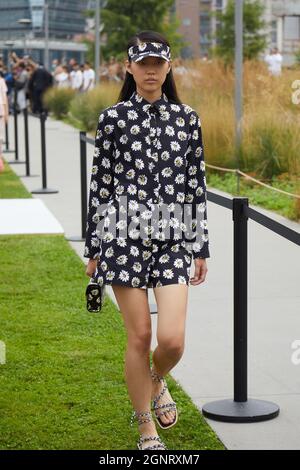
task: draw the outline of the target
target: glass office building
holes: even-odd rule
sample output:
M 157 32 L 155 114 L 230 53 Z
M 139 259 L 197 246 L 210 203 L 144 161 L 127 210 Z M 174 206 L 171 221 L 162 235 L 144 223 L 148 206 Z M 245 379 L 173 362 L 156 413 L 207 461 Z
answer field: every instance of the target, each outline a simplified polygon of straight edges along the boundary
M 82 59 L 82 53 L 85 49 L 84 45 L 74 42 L 74 36 L 85 32 L 86 20 L 83 13 L 89 4 L 88 0 L 0 0 L 0 48 L 4 57 L 7 53 L 5 43 L 14 43 L 10 48 L 21 55 L 25 52 L 30 54 L 34 59 L 43 61 L 43 43 L 45 36 L 45 3 L 48 3 L 48 25 L 50 48 L 50 59 L 65 57 L 74 57 L 78 60 Z M 19 20 L 30 20 L 29 24 L 20 23 Z M 24 45 L 24 38 L 26 42 Z
M 0 39 L 7 39 L 21 37 L 25 31 L 31 31 L 35 37 L 44 37 L 44 8 L 45 0 L 0 0 Z M 85 32 L 85 19 L 82 11 L 87 7 L 87 0 L 48 0 L 49 18 L 49 37 L 57 39 L 70 39 L 76 34 Z M 17 20 L 27 18 L 31 20 L 31 25 L 21 25 Z

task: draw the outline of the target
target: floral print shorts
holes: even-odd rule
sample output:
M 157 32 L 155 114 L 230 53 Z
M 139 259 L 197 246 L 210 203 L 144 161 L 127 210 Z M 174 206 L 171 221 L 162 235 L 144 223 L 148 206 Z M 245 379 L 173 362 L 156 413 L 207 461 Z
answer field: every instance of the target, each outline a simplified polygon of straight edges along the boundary
M 131 287 L 136 287 L 144 289 L 163 286 L 171 284 L 185 284 L 189 285 L 192 254 L 180 242 L 172 240 L 140 239 L 132 240 L 129 238 L 114 238 L 109 241 L 101 240 L 100 256 L 94 278 L 100 285 L 107 284 L 116 284 Z

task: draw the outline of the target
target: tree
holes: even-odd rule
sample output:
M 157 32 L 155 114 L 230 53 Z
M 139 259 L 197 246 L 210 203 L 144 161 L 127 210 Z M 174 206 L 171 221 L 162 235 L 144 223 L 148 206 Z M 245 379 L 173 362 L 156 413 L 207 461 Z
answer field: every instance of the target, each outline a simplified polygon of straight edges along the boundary
M 260 31 L 265 28 L 266 24 L 262 17 L 265 7 L 259 0 L 245 0 L 243 6 L 243 54 L 244 60 L 257 58 L 259 54 L 265 50 L 267 44 L 266 41 L 266 35 Z M 220 27 L 218 28 L 215 36 L 217 40 L 217 45 L 213 52 L 218 56 L 222 57 L 227 64 L 232 64 L 234 60 L 235 40 L 235 5 L 233 0 L 229 0 L 225 12 L 217 12 L 213 13 L 220 22 Z
M 174 0 L 127 0 L 123 2 L 119 0 L 107 0 L 104 4 L 104 8 L 101 8 L 101 23 L 105 24 L 102 32 L 107 38 L 106 44 L 101 45 L 101 52 L 105 60 L 108 60 L 110 56 L 114 56 L 118 61 L 123 59 L 127 44 L 129 38 L 141 30 L 154 30 L 165 35 L 170 43 L 172 51 L 172 58 L 176 56 L 184 45 L 186 45 L 181 36 L 177 31 L 179 26 L 179 21 L 175 16 L 170 13 Z M 87 11 L 87 15 L 91 17 L 94 15 L 94 11 Z

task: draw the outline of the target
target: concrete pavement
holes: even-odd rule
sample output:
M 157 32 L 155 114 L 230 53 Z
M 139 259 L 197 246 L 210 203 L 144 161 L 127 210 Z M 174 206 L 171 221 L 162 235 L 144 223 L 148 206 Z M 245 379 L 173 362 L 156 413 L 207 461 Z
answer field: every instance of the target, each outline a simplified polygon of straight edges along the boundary
M 0 235 L 9 234 L 18 234 L 55 233 L 64 233 L 64 230 L 52 213 L 41 199 L 33 198 L 24 199 L 0 199 L 0 212 L 1 216 L 0 221 Z

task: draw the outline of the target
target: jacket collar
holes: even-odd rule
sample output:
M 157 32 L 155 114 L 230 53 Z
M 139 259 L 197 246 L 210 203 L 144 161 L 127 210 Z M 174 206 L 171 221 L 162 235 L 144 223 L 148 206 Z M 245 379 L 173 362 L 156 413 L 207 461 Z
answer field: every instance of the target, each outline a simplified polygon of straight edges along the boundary
M 169 101 L 165 93 L 163 92 L 159 98 L 155 101 L 151 103 L 149 102 L 141 95 L 135 90 L 130 97 L 130 100 L 132 104 L 136 109 L 147 112 L 151 106 L 151 108 L 153 107 L 157 112 L 161 112 L 165 111 L 165 106 Z

